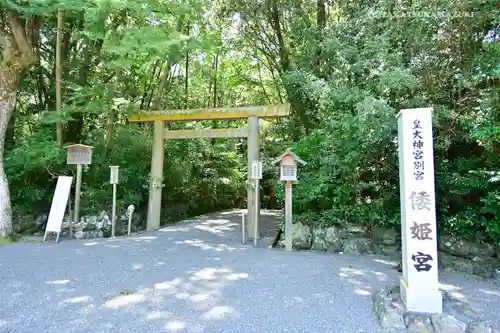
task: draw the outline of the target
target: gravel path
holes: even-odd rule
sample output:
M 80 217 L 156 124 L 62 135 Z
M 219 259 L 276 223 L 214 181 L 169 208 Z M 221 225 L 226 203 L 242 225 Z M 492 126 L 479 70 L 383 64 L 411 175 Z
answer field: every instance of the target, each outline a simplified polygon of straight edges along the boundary
M 372 333 L 387 332 L 378 329 L 371 310 L 371 293 L 387 283 L 397 282 L 398 274 L 390 265 L 395 264 L 376 257 L 359 257 L 339 256 L 323 253 L 296 252 L 291 253 L 254 247 L 240 244 L 239 215 L 233 211 L 204 217 L 195 223 L 188 222 L 157 231 L 128 238 L 55 242 L 6 245 L 0 248 L 0 332 L 55 332 L 59 333 L 80 332 L 92 333 L 161 332 L 225 333 L 256 332 Z M 445 287 L 468 298 L 482 306 L 489 316 L 498 316 L 499 289 L 490 283 L 456 276 L 445 277 Z

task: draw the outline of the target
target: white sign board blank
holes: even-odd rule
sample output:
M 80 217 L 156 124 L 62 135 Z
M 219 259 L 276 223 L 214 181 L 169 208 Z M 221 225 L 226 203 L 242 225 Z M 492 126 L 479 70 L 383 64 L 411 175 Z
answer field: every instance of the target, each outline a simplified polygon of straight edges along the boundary
M 256 179 L 262 179 L 262 162 L 260 161 L 252 161 L 252 168 L 251 166 L 252 173 L 251 178 L 255 180 Z
M 61 230 L 62 223 L 67 205 L 72 183 L 73 177 L 67 176 L 59 176 L 54 194 L 47 224 L 45 232 L 54 232 L 59 233 Z

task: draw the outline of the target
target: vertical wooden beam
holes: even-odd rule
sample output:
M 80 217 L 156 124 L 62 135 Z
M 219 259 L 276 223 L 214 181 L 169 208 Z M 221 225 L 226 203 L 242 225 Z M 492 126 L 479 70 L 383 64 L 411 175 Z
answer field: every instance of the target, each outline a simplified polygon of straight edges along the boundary
M 260 215 L 260 201 L 256 201 L 256 191 L 255 186 L 256 182 L 251 180 L 251 173 L 252 161 L 257 161 L 260 157 L 260 137 L 259 118 L 252 116 L 248 118 L 248 129 L 249 133 L 247 142 L 248 146 L 247 153 L 248 151 L 248 158 L 247 203 L 248 214 L 247 223 L 247 235 L 251 238 L 253 238 L 255 234 L 255 230 L 258 226 Z M 256 203 L 258 207 L 255 207 Z
M 285 184 L 285 251 L 292 251 L 292 230 L 293 226 L 292 221 L 292 182 L 288 180 Z
M 161 200 L 163 180 L 164 145 L 165 144 L 164 137 L 164 130 L 165 126 L 164 121 L 156 120 L 154 124 L 153 145 L 152 152 L 151 175 L 148 208 L 147 225 L 147 231 L 159 229 L 160 225 L 161 209 Z
M 116 212 L 117 194 L 117 184 L 112 184 L 113 188 L 112 205 L 112 224 L 111 237 L 113 238 L 115 237 L 116 221 Z
M 78 224 L 80 221 L 80 203 L 81 191 L 82 171 L 82 166 L 81 164 L 77 164 L 77 174 L 75 188 L 75 201 L 74 206 L 75 204 L 74 211 L 74 217 L 73 221 Z

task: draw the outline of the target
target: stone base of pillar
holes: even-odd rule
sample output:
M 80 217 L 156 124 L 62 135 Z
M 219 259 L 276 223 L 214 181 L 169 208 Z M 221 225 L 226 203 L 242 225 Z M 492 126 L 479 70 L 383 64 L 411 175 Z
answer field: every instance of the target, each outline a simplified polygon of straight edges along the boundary
M 442 294 L 439 290 L 437 285 L 435 286 L 430 286 L 426 289 L 414 287 L 413 288 L 409 287 L 405 280 L 401 278 L 400 283 L 401 297 L 407 311 L 423 313 L 439 314 L 443 312 L 442 299 Z

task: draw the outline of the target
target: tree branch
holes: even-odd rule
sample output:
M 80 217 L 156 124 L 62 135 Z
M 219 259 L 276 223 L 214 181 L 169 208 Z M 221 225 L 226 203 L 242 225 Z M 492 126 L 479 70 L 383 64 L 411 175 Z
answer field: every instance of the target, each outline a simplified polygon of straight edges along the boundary
M 11 30 L 16 46 L 17 50 L 21 55 L 22 58 L 27 57 L 32 57 L 32 50 L 29 42 L 28 42 L 26 34 L 21 22 L 19 14 L 9 10 L 6 14 L 7 14 L 7 18 L 9 22 Z

